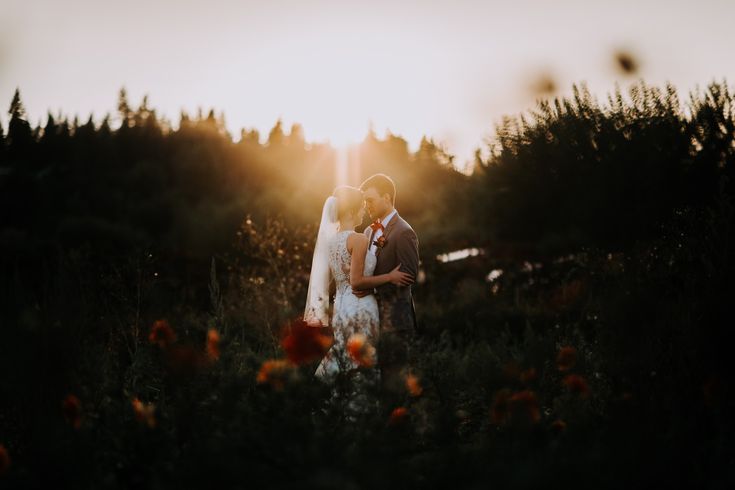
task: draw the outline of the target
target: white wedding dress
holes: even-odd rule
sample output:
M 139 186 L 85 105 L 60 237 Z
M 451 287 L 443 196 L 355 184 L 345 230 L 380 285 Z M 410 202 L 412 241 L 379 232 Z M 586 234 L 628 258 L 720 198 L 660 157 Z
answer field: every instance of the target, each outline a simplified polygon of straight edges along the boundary
M 379 312 L 376 299 L 373 294 L 359 298 L 352 293 L 350 281 L 351 255 L 347 248 L 347 238 L 353 230 L 344 230 L 331 237 L 328 244 L 330 272 L 336 283 L 336 291 L 331 324 L 334 334 L 334 343 L 320 363 L 315 372 L 315 376 L 328 383 L 334 383 L 340 374 L 345 374 L 351 379 L 350 392 L 346 394 L 348 406 L 356 412 L 361 412 L 378 402 L 368 392 L 379 385 L 379 371 L 377 367 L 377 356 L 375 357 L 376 363 L 373 367 L 360 367 L 351 357 L 347 351 L 347 342 L 353 334 L 363 334 L 372 346 L 377 347 L 379 332 Z M 366 276 L 373 275 L 377 260 L 375 255 L 367 251 L 363 273 Z M 332 397 L 339 397 L 339 390 L 334 386 Z

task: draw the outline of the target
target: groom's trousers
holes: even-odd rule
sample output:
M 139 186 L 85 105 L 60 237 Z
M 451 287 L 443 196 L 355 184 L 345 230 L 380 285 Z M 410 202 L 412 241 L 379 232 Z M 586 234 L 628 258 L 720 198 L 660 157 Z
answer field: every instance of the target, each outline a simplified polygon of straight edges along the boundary
M 381 379 L 381 403 L 385 411 L 390 411 L 399 406 L 403 405 L 407 400 L 406 377 L 412 368 L 413 349 L 416 339 L 416 323 L 412 298 L 398 297 L 391 295 L 377 296 L 380 314 L 380 329 L 377 353 Z

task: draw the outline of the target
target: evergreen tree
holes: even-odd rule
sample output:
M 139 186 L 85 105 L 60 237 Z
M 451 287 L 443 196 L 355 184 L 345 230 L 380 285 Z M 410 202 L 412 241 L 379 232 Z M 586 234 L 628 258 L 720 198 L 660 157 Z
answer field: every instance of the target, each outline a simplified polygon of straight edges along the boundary
M 8 143 L 8 156 L 11 161 L 17 162 L 31 159 L 33 140 L 33 135 L 31 127 L 26 118 L 26 112 L 17 87 L 8 112 L 10 116 L 7 139 Z
M 268 147 L 276 147 L 281 146 L 284 142 L 285 137 L 282 126 L 282 120 L 279 118 L 274 126 L 269 133 L 267 144 Z
M 124 87 L 119 90 L 118 102 L 117 107 L 119 116 L 121 119 L 121 128 L 128 128 L 133 126 L 134 122 L 134 116 L 133 111 L 130 106 L 128 102 L 127 93 Z

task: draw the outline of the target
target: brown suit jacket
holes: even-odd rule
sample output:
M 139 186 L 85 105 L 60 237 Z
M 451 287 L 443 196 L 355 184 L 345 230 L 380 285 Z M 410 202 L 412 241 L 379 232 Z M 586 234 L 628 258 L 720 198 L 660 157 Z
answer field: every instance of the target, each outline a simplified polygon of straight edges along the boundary
M 385 246 L 376 250 L 377 262 L 374 273 L 376 275 L 388 273 L 400 263 L 400 270 L 412 274 L 414 282 L 418 276 L 419 263 L 418 238 L 411 226 L 397 212 L 384 230 Z M 385 331 L 392 330 L 404 333 L 415 333 L 417 328 L 415 309 L 412 293 L 412 285 L 406 286 L 398 286 L 388 283 L 376 288 L 375 292 L 380 308 L 380 316 L 381 330 Z M 371 246 L 373 239 L 373 230 L 368 226 L 364 231 Z

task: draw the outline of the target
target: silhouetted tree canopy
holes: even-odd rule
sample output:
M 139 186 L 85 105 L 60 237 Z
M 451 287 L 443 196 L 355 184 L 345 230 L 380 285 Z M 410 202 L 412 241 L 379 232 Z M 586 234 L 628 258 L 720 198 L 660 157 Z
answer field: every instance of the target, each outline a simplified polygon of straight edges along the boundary
M 511 244 L 540 253 L 561 253 L 590 245 L 618 251 L 656 236 L 659 225 L 684 208 L 711 205 L 721 179 L 730 178 L 723 191 L 731 197 L 735 133 L 732 94 L 725 83 L 711 83 L 705 91 L 692 92 L 684 107 L 673 87 L 655 88 L 641 82 L 624 95 L 619 88 L 601 105 L 584 86 L 573 88 L 573 97 L 542 100 L 532 112 L 505 118 L 490 141 L 490 156 L 484 161 L 478 148 L 470 177 L 453 169 L 454 156 L 425 136 L 414 153 L 402 137 L 389 133 L 380 139 L 371 129 L 359 147 L 359 166 L 350 176 L 355 186 L 376 171 L 390 174 L 398 184 L 397 208 L 414 225 L 428 254 L 466 246 L 501 246 Z M 157 115 L 147 96 L 133 109 L 124 88 L 118 93 L 118 126 L 111 127 L 109 114 L 97 125 L 91 115 L 84 123 L 49 113 L 44 127 L 31 128 L 18 89 L 11 98 L 8 131 L 0 133 L 0 149 L 4 236 L 25 236 L 23 245 L 6 239 L 1 245 L 17 251 L 86 243 L 120 253 L 133 245 L 158 248 L 186 256 L 203 258 L 227 249 L 240 222 L 248 213 L 256 220 L 281 213 L 290 224 L 317 222 L 323 198 L 333 190 L 337 152 L 327 144 L 306 143 L 302 126 L 294 123 L 287 134 L 279 118 L 262 144 L 258 130 L 242 130 L 237 143 L 226 130 L 224 114 L 199 109 L 194 117 L 181 111 L 178 128 Z

